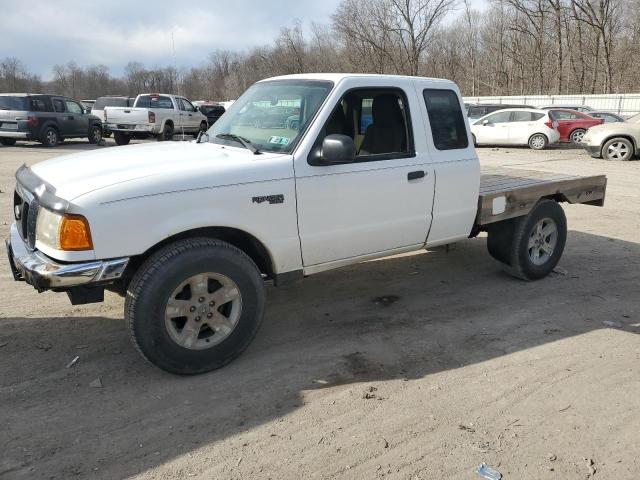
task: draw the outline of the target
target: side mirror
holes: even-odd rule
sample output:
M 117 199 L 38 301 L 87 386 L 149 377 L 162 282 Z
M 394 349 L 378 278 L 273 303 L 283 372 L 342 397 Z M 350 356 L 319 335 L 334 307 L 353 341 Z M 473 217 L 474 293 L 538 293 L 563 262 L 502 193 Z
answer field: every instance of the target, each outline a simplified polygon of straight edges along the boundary
M 355 144 L 352 138 L 346 135 L 336 134 L 332 134 L 325 137 L 322 143 L 321 161 L 325 164 L 335 164 L 346 163 L 354 161 L 356 156 L 356 149 Z
M 482 123 L 483 126 L 487 126 L 489 123 L 489 121 L 485 119 Z

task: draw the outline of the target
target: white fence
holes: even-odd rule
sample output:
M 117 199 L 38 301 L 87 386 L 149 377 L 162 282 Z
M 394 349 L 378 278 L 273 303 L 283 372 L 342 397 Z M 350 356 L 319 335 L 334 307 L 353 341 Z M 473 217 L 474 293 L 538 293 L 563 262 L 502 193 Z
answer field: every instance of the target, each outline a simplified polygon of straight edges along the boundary
M 571 104 L 586 105 L 598 110 L 602 110 L 625 115 L 632 115 L 640 112 L 640 94 L 608 94 L 604 95 L 536 95 L 514 96 L 496 96 L 464 97 L 464 103 L 476 103 L 521 104 L 537 107 L 549 105 Z

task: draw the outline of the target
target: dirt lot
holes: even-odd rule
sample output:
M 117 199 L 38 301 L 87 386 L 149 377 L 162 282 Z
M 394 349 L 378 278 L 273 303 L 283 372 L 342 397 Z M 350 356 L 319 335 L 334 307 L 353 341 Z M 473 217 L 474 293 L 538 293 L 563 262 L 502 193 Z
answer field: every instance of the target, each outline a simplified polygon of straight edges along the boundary
M 130 344 L 122 319 L 122 300 L 110 293 L 104 304 L 72 307 L 63 294 L 38 293 L 26 284 L 14 284 L 3 252 L 0 264 L 0 478 L 208 478 L 330 478 L 473 479 L 476 466 L 483 461 L 502 472 L 505 479 L 636 479 L 640 477 L 640 381 L 638 366 L 640 358 L 640 163 L 607 163 L 570 148 L 545 151 L 481 148 L 482 164 L 586 174 L 605 172 L 609 178 L 606 208 L 566 206 L 570 232 L 560 272 L 533 284 L 508 278 L 486 252 L 484 237 L 466 241 L 452 249 L 385 259 L 311 277 L 298 285 L 277 289 L 270 287 L 266 319 L 256 340 L 239 360 L 216 372 L 187 379 L 167 374 L 145 363 Z M 74 151 L 98 148 L 78 141 L 50 150 L 34 145 L 0 148 L 0 225 L 5 233 L 11 220 L 13 173 L 22 163 L 30 164 Z M 77 354 L 80 360 L 71 368 L 64 368 Z M 99 378 L 102 388 L 89 386 Z

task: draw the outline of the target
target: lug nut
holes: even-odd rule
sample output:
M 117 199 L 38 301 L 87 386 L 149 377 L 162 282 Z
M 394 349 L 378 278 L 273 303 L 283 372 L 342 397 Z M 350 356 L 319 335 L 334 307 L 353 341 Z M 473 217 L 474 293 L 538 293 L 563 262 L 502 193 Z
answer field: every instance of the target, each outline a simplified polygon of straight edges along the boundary
M 194 312 L 196 309 L 196 307 L 195 306 L 191 306 L 190 308 L 190 312 Z
M 212 314 L 210 311 L 207 315 L 207 318 L 212 318 Z
M 198 322 L 202 319 L 200 318 L 202 317 L 198 316 L 196 318 L 195 316 L 195 321 Z
M 214 306 L 215 304 L 215 302 L 214 301 L 210 301 L 209 304 L 209 306 Z
M 204 300 L 204 297 L 201 297 L 197 300 L 201 303 L 204 302 L 205 298 Z

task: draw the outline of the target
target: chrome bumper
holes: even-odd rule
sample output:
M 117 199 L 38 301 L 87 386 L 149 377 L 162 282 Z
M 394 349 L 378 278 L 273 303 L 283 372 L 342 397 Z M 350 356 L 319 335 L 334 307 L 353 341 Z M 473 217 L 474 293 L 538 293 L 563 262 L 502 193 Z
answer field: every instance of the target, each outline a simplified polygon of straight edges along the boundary
M 104 284 L 113 282 L 122 276 L 130 258 L 123 258 L 76 263 L 60 263 L 48 257 L 38 250 L 31 251 L 20 236 L 15 223 L 11 226 L 9 238 L 5 241 L 8 253 L 10 265 L 15 281 L 25 281 L 40 291 L 52 289 L 66 289 L 72 287 L 93 284 Z
M 4 130 L 0 132 L 0 138 L 8 138 L 25 139 L 29 136 L 29 132 L 8 131 Z

